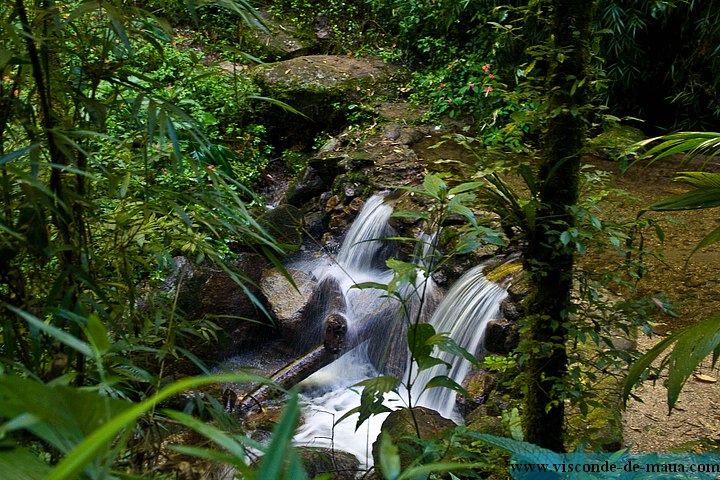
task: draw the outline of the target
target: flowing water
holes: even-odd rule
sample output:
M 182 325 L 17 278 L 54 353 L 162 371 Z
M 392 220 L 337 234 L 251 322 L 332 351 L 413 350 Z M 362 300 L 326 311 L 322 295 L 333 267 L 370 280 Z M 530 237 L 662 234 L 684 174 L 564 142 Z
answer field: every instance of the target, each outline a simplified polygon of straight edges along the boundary
M 397 300 L 386 298 L 383 290 L 371 288 L 353 288 L 357 283 L 372 282 L 387 284 L 394 275 L 385 265 L 386 260 L 397 253 L 395 242 L 384 240 L 396 234 L 388 224 L 393 207 L 381 196 L 374 196 L 369 199 L 348 233 L 335 262 L 328 259 L 305 264 L 299 267 L 310 271 L 321 280 L 331 278 L 339 285 L 345 301 L 344 311 L 350 334 L 356 329 L 372 325 L 372 333 L 367 341 L 302 382 L 304 423 L 294 439 L 300 445 L 329 447 L 351 453 L 359 459 L 364 469 L 372 464 L 372 444 L 378 436 L 386 414 L 373 417 L 356 430 L 357 413 L 336 425 L 336 421 L 360 403 L 360 390 L 352 387 L 358 382 L 384 373 L 406 379 L 409 353 L 405 344 L 405 325 L 419 316 L 429 315 L 437 290 L 433 282 L 419 271 L 416 285 L 406 287 L 407 302 L 404 309 Z M 438 332 L 446 332 L 459 344 L 472 353 L 480 352 L 482 337 L 487 321 L 498 317 L 500 303 L 506 294 L 504 289 L 484 279 L 481 267 L 475 267 L 462 276 L 447 293 L 428 320 Z M 421 394 L 422 387 L 435 375 L 446 375 L 460 383 L 471 367 L 468 361 L 446 355 L 440 357 L 452 365 L 451 369 L 441 366 L 422 372 L 414 381 L 412 398 L 418 398 L 417 404 L 436 410 L 448 418 L 460 420 L 455 412 L 455 392 L 445 388 L 430 389 Z M 415 252 L 420 266 L 430 258 L 433 236 L 422 236 Z M 385 402 L 391 409 L 406 406 L 407 391 L 400 390 L 400 396 L 388 395 Z M 319 321 L 332 311 L 320 314 Z

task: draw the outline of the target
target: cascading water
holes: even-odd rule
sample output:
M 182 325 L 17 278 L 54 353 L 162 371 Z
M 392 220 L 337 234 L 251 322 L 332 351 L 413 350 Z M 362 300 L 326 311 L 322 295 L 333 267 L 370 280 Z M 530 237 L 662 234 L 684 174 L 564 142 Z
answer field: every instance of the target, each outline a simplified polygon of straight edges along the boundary
M 458 344 L 474 355 L 480 351 L 485 329 L 488 321 L 499 317 L 501 301 L 507 296 L 506 290 L 494 283 L 488 281 L 483 274 L 483 266 L 479 265 L 468 271 L 454 284 L 433 314 L 429 322 L 437 332 L 447 333 Z M 419 395 L 423 387 L 436 375 L 445 375 L 460 383 L 470 371 L 471 365 L 469 361 L 443 352 L 437 356 L 452 365 L 449 370 L 443 366 L 436 366 L 420 373 L 414 383 L 414 396 Z M 455 418 L 455 406 L 456 392 L 447 388 L 434 388 L 423 392 L 418 400 L 419 404 L 437 411 L 446 418 Z
M 394 209 L 382 196 L 374 196 L 369 199 L 348 233 L 335 262 L 325 261 L 303 266 L 321 280 L 331 278 L 339 284 L 345 300 L 345 314 L 349 331 L 371 324 L 375 334 L 366 342 L 302 382 L 303 387 L 304 423 L 294 438 L 299 445 L 331 447 L 354 454 L 365 468 L 372 464 L 372 444 L 379 434 L 385 415 L 374 416 L 356 431 L 357 414 L 335 425 L 336 421 L 346 413 L 359 405 L 360 396 L 357 388 L 352 388 L 357 382 L 379 375 L 379 370 L 407 378 L 402 372 L 407 363 L 408 352 L 403 340 L 408 319 L 414 319 L 421 307 L 434 304 L 429 299 L 435 295 L 434 283 L 419 272 L 417 285 L 407 286 L 409 299 L 403 309 L 397 300 L 384 297 L 384 290 L 352 287 L 358 283 L 371 282 L 386 284 L 392 280 L 393 274 L 384 264 L 395 252 L 395 243 L 384 240 L 396 234 L 387 223 Z M 446 332 L 459 344 L 473 353 L 478 352 L 486 322 L 497 317 L 500 303 L 506 294 L 502 288 L 484 279 L 481 267 L 475 267 L 459 279 L 443 299 L 430 320 L 437 332 Z M 419 404 L 436 410 L 448 418 L 454 418 L 455 394 L 448 389 L 431 389 L 420 395 L 423 386 L 435 375 L 447 375 L 460 383 L 470 368 L 469 362 L 455 357 L 442 358 L 453 366 L 449 370 L 434 368 L 423 372 L 414 382 L 413 398 L 419 398 Z M 419 265 L 430 256 L 429 245 L 434 244 L 432 236 L 423 236 L 416 253 Z M 406 406 L 402 399 L 408 396 L 401 391 L 399 396 L 387 396 L 386 403 L 390 408 Z M 330 312 L 322 312 L 320 320 Z

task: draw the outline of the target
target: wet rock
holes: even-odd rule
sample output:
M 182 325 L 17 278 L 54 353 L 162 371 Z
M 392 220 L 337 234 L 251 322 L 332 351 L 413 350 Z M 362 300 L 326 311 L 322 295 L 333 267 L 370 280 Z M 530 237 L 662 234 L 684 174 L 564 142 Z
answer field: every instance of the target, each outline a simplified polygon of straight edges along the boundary
M 313 167 L 307 166 L 297 179 L 291 184 L 286 193 L 285 200 L 290 205 L 301 206 L 306 202 L 314 197 L 320 195 L 329 187 Z
M 339 165 L 340 158 L 330 156 L 330 157 L 317 156 L 310 159 L 307 166 L 296 180 L 291 184 L 286 195 L 286 202 L 300 207 L 311 199 L 320 195 L 326 191 L 330 190 L 334 180 L 344 169 Z
M 444 430 L 452 429 L 456 426 L 454 422 L 441 416 L 438 412 L 424 407 L 397 410 L 389 414 L 382 425 L 382 432 L 390 437 L 399 450 L 401 467 L 403 469 L 407 468 L 414 460 L 422 455 L 423 451 L 421 446 L 411 440 L 411 437 L 425 439 L 438 438 Z M 373 443 L 373 456 L 376 466 L 380 463 L 379 453 L 380 443 L 379 439 Z
M 262 275 L 260 283 L 261 289 L 266 298 L 272 314 L 276 321 L 283 337 L 291 346 L 303 350 L 306 342 L 303 338 L 308 331 L 308 327 L 305 323 L 304 313 L 307 308 L 311 297 L 318 283 L 311 274 L 300 270 L 288 269 L 288 273 L 295 284 L 294 287 L 289 281 L 276 267 L 265 271 Z M 319 329 L 317 335 L 317 345 L 321 341 Z
M 304 447 L 300 447 L 297 451 L 301 461 L 308 475 L 308 478 L 315 478 L 321 475 L 329 475 L 329 477 L 324 477 L 338 480 L 354 480 L 360 472 L 360 467 L 358 459 L 351 454 L 333 449 Z
M 516 322 L 520 320 L 523 316 L 523 312 L 522 305 L 512 299 L 510 295 L 501 302 L 501 312 L 504 318 L 509 321 Z
M 484 336 L 484 347 L 486 351 L 494 354 L 507 355 L 516 348 L 519 343 L 519 336 L 517 324 L 504 319 L 500 320 L 495 319 L 488 322 Z
M 306 308 L 302 312 L 302 322 L 305 327 L 304 331 L 295 342 L 301 350 L 307 351 L 321 344 L 326 338 L 327 331 L 323 331 L 327 326 L 326 321 L 334 315 L 338 315 L 343 318 L 336 323 L 331 321 L 331 326 L 339 329 L 335 333 L 342 333 L 343 338 L 337 337 L 339 341 L 329 347 L 339 350 L 347 331 L 347 324 L 343 322 L 346 309 L 345 299 L 338 281 L 332 277 L 327 277 L 314 287 Z

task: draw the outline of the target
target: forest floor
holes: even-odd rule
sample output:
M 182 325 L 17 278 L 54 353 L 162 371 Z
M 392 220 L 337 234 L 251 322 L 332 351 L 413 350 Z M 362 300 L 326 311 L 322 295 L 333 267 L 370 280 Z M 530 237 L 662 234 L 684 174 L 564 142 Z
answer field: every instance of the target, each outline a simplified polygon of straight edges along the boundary
M 650 270 L 639 283 L 640 292 L 647 295 L 663 293 L 669 298 L 678 317 L 660 315 L 653 318 L 657 324 L 653 329 L 655 335 L 648 337 L 641 333 L 638 338 L 638 349 L 647 351 L 667 334 L 711 316 L 720 314 L 720 245 L 715 245 L 691 254 L 697 243 L 708 233 L 720 225 L 717 208 L 682 212 L 652 213 L 656 217 L 670 216 L 679 222 L 664 222 L 662 227 L 665 234 L 664 243 L 653 237 L 646 238 L 647 247 L 656 248 L 662 253 L 662 261 L 650 259 Z M 647 382 L 634 392 L 640 400 L 630 400 L 623 417 L 625 444 L 637 452 L 666 452 L 680 448 L 701 451 L 703 444 L 720 445 L 720 384 L 720 373 L 717 368 L 712 368 L 708 359 L 687 382 L 673 411 L 668 415 L 667 391 L 663 384 L 666 377 L 665 372 L 654 382 Z M 636 199 L 616 199 L 611 204 L 620 212 L 632 214 L 644 206 L 686 190 L 682 184 L 672 181 L 674 173 L 693 169 L 674 159 L 661 161 L 648 168 L 635 167 L 615 180 L 615 185 L 631 193 Z M 593 158 L 593 164 L 605 170 L 614 171 L 613 162 Z M 710 170 L 718 170 L 717 165 L 709 165 Z

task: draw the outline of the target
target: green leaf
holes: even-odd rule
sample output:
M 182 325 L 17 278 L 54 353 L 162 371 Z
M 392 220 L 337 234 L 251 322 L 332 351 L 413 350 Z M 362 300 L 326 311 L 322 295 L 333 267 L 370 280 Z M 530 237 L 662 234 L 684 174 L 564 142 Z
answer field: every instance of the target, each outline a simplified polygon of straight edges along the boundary
M 56 466 L 46 480 L 68 480 L 76 478 L 83 469 L 98 456 L 123 429 L 131 427 L 140 416 L 154 408 L 160 402 L 178 393 L 200 386 L 214 383 L 263 381 L 262 377 L 246 374 L 226 374 L 203 377 L 194 377 L 181 380 L 166 387 L 148 399 L 132 405 L 93 431 L 64 458 Z
M 720 355 L 720 315 L 702 321 L 665 338 L 636 361 L 629 370 L 623 390 L 623 396 L 625 403 L 632 389 L 643 373 L 652 363 L 656 359 L 672 346 L 672 350 L 661 362 L 660 369 L 668 368 L 668 379 L 666 383 L 668 407 L 670 412 L 677 400 L 684 384 L 701 362 L 712 353 L 714 364 Z
M 91 433 L 94 429 L 110 420 L 113 415 L 117 415 L 129 408 L 131 403 L 102 396 L 95 392 L 82 390 L 61 385 L 51 386 L 25 378 L 3 374 L 0 378 L 0 417 L 13 418 L 6 427 L 17 427 L 22 426 L 27 430 L 62 452 L 68 452 L 75 448 L 85 436 Z
M 712 231 L 701 240 L 696 246 L 691 253 L 694 254 L 698 250 L 718 242 L 720 239 L 720 227 L 718 227 Z
M 170 410 L 164 410 L 164 412 L 169 418 L 173 419 L 194 430 L 212 441 L 218 446 L 226 450 L 235 460 L 232 464 L 243 464 L 246 457 L 246 453 L 241 443 L 230 435 L 214 426 L 213 426 L 184 413 Z
M 427 343 L 436 346 L 439 350 L 452 355 L 463 358 L 474 365 L 479 365 L 479 360 L 467 350 L 461 346 L 451 337 L 446 333 L 439 333 L 434 335 L 427 340 Z
M 435 335 L 435 331 L 431 324 L 423 323 L 419 323 L 410 325 L 407 332 L 408 346 L 411 352 L 413 359 L 417 364 L 420 371 L 426 370 L 435 366 L 443 364 L 449 366 L 449 364 L 431 355 L 435 346 L 432 340 Z
M 88 316 L 87 323 L 87 334 L 88 338 L 95 348 L 101 355 L 105 353 L 110 349 L 111 345 L 110 341 L 108 337 L 108 333 L 104 325 L 97 316 L 95 313 Z
M 481 188 L 485 185 L 484 182 L 467 182 L 469 183 L 464 183 L 450 189 L 448 192 L 449 195 L 455 195 L 466 192 L 474 190 Z
M 427 477 L 433 473 L 442 473 L 446 472 L 481 469 L 487 469 L 488 465 L 485 463 L 465 463 L 443 462 L 439 462 L 411 467 L 404 471 L 398 478 L 398 480 L 412 480 L 429 478 Z
M 8 304 L 3 304 L 4 307 L 12 311 L 22 318 L 34 327 L 46 333 L 54 338 L 84 355 L 89 358 L 93 358 L 93 351 L 90 345 L 74 336 L 58 328 L 46 323 L 29 313 Z
M 447 186 L 438 176 L 430 174 L 426 176 L 423 181 L 423 186 L 428 195 L 437 200 L 444 200 L 446 196 L 447 192 Z
M 293 462 L 297 463 L 299 461 L 296 455 L 294 457 L 290 455 L 294 450 L 292 443 L 292 439 L 300 414 L 298 404 L 298 397 L 296 393 L 289 394 L 287 402 L 280 418 L 272 433 L 271 440 L 265 453 L 259 463 L 255 478 L 259 480 L 269 480 L 287 478 L 290 480 L 289 476 L 281 475 L 285 469 L 291 467 L 297 470 L 297 466 L 292 466 Z M 303 473 L 302 477 L 298 477 L 298 479 L 308 477 Z
M 562 463 L 562 458 L 560 454 L 527 442 L 515 440 L 509 438 L 479 433 L 471 431 L 465 431 L 465 435 L 473 439 L 482 441 L 483 443 L 516 455 L 525 455 L 527 456 L 538 455 L 546 456 L 552 460 L 546 463 Z
M 44 480 L 50 472 L 51 467 L 42 461 L 34 454 L 29 450 L 22 448 L 14 448 L 10 449 L 0 448 L 0 478 L 4 479 L 21 480 Z
M 401 470 L 401 466 L 399 452 L 397 446 L 392 441 L 390 435 L 383 431 L 380 438 L 380 470 L 386 480 L 395 480 L 400 476 Z
M 424 386 L 423 391 L 432 388 L 439 388 L 437 387 L 447 388 L 461 394 L 468 399 L 473 399 L 469 392 L 454 380 L 447 376 L 440 375 L 434 377 Z
M 673 196 L 655 203 L 644 209 L 644 211 L 673 211 L 711 208 L 720 206 L 720 188 L 714 187 L 700 187 L 685 193 Z

